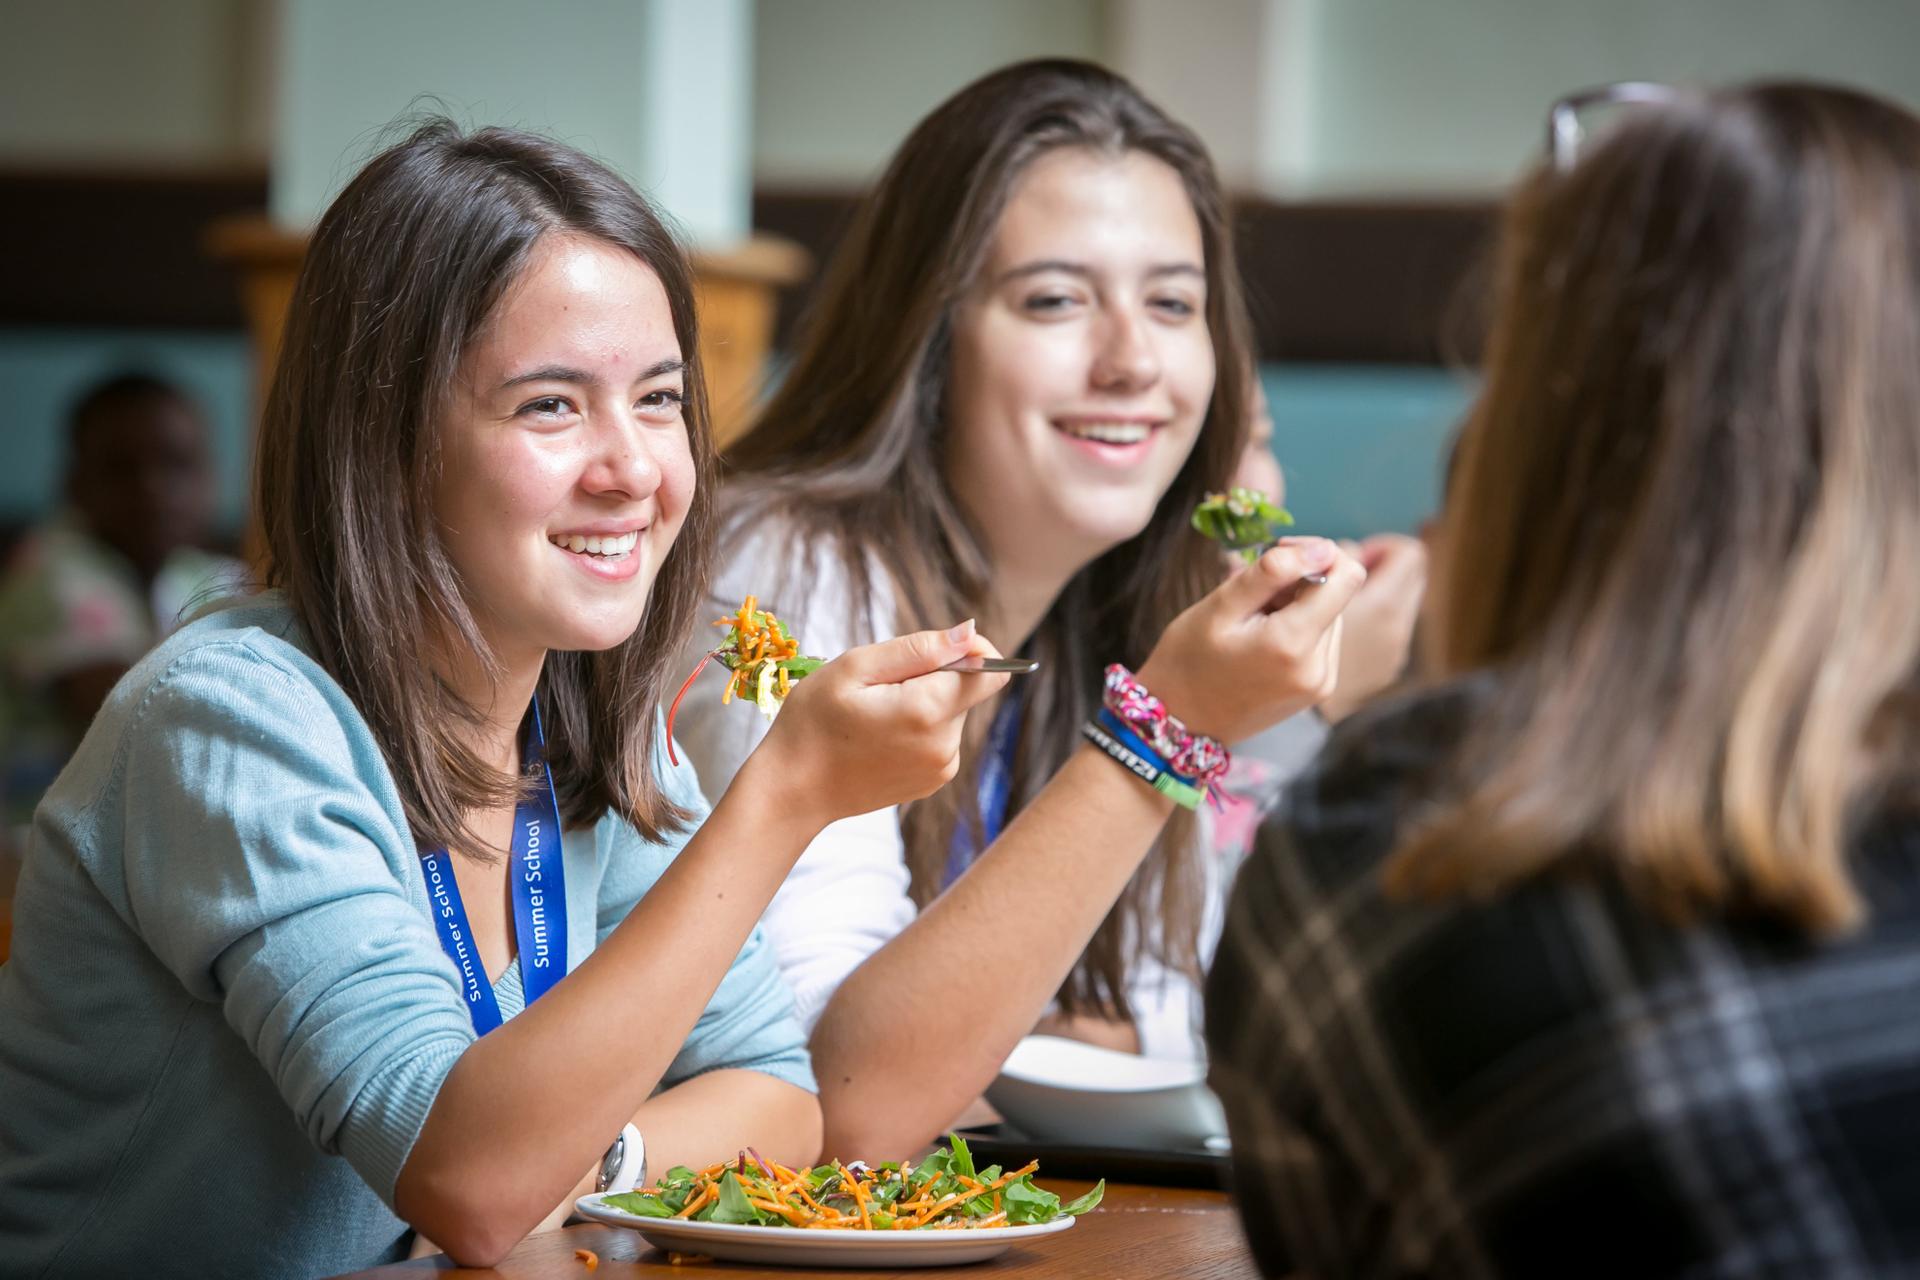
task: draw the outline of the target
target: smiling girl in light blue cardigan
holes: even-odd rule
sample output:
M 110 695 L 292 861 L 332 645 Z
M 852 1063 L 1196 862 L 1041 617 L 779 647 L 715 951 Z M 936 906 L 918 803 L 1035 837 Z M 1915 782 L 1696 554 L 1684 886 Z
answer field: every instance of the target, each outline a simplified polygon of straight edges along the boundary
M 753 924 L 796 857 L 828 821 L 926 793 L 951 775 L 965 708 L 1001 682 L 932 673 L 977 645 L 967 625 L 852 651 L 800 684 L 772 735 L 709 814 L 690 770 L 666 765 L 659 702 L 706 586 L 711 455 L 686 260 L 650 209 L 620 179 L 578 152 L 527 134 L 432 124 L 373 160 L 315 230 L 262 427 L 258 495 L 274 590 L 189 625 L 124 679 L 39 811 L 15 900 L 14 958 L 0 972 L 0 1275 L 316 1275 L 403 1257 L 415 1232 L 468 1264 L 489 1265 L 592 1187 L 610 1140 L 623 1133 L 655 1166 L 720 1159 L 747 1142 L 794 1163 L 816 1155 L 821 1122 L 800 1032 Z

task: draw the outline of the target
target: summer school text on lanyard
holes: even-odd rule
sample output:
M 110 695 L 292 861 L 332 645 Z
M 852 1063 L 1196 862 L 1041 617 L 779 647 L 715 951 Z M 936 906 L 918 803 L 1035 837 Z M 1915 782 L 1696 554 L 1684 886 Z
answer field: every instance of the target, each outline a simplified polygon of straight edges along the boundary
M 567 974 L 567 911 L 560 824 L 556 796 L 545 754 L 544 736 L 537 701 L 532 706 L 530 749 L 545 784 L 516 805 L 512 839 L 510 880 L 518 955 L 525 1005 L 530 1005 Z M 433 917 L 443 949 L 458 969 L 475 1031 L 482 1036 L 501 1025 L 502 1019 L 493 987 L 474 948 L 470 926 L 445 848 L 422 853 L 422 866 L 433 907 Z

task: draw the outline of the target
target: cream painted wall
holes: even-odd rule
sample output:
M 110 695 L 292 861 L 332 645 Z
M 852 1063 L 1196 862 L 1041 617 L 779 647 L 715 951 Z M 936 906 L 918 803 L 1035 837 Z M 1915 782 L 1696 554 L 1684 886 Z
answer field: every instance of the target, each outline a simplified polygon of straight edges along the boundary
M 750 204 L 749 123 L 753 0 L 325 0 L 280 0 L 276 135 L 273 147 L 271 210 L 277 221 L 298 226 L 314 221 L 349 175 L 397 132 L 393 123 L 421 113 L 443 113 L 464 125 L 509 125 L 551 134 L 600 158 L 658 200 L 698 242 L 727 244 L 746 234 Z
M 1271 0 L 1194 0 L 1186 4 L 1169 4 L 1161 0 L 1107 0 L 1105 60 L 1205 139 L 1223 181 L 1238 189 L 1259 185 L 1268 141 L 1264 135 L 1269 119 L 1279 114 L 1264 98 L 1283 78 L 1271 73 L 1264 35 L 1274 25 Z
M 257 75 L 259 31 L 268 9 L 251 0 L 0 0 L 0 164 L 208 166 L 265 158 L 264 86 Z
M 1775 72 L 1834 77 L 1920 103 L 1920 0 L 730 0 L 743 19 L 714 38 L 751 44 L 752 82 L 727 90 L 730 109 L 751 122 L 751 178 L 783 185 L 840 185 L 870 178 L 915 120 L 968 79 L 1008 60 L 1046 53 L 1105 58 L 1136 77 L 1176 114 L 1202 129 L 1235 182 L 1278 192 L 1480 191 L 1504 183 L 1534 153 L 1545 104 L 1569 87 L 1628 76 L 1714 81 Z M 626 165 L 641 165 L 632 121 L 613 119 L 590 86 L 612 76 L 630 84 L 646 67 L 630 34 L 650 0 L 0 0 L 0 163 L 215 164 L 265 160 L 271 136 L 272 65 L 276 13 L 304 31 L 327 9 L 360 13 L 380 39 L 319 34 L 324 56 L 304 89 L 363 107 L 355 132 L 330 138 L 342 151 L 426 92 L 564 131 Z M 670 101 L 711 71 L 698 40 L 646 76 Z M 373 72 L 398 62 L 417 72 L 399 96 L 368 84 Z M 287 208 L 315 207 L 326 180 L 296 179 Z M 507 32 L 505 51 L 477 52 L 476 38 Z M 297 119 L 280 127 L 311 138 L 319 127 Z M 684 154 L 698 155 L 700 144 L 678 133 Z M 552 49 L 563 73 L 534 57 Z
M 1304 12 L 1301 29 L 1313 75 L 1302 146 L 1281 176 L 1282 186 L 1315 193 L 1486 189 L 1504 184 L 1537 154 L 1549 102 L 1570 90 L 1620 78 L 1709 83 L 1784 73 L 1845 81 L 1920 104 L 1920 3 L 1915 0 L 1288 0 Z
M 1102 53 L 1102 0 L 757 0 L 753 165 L 755 180 L 786 186 L 838 186 L 871 180 L 912 125 L 945 97 L 986 71 L 1017 59 L 1046 55 L 1098 58 Z

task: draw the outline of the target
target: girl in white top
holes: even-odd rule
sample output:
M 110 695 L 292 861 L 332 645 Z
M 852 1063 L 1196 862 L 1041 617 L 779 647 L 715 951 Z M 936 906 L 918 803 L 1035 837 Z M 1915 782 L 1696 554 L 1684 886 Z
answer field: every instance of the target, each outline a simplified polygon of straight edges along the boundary
M 961 91 L 918 126 L 891 163 L 830 271 L 794 364 L 761 420 L 728 457 L 737 472 L 721 588 L 729 606 L 750 590 L 792 624 L 805 652 L 822 655 L 957 607 L 997 646 L 1043 663 L 970 721 L 959 781 L 922 803 L 833 825 L 804 854 L 764 920 L 811 1032 L 829 1151 L 838 1157 L 897 1158 L 955 1119 L 1035 1024 L 1125 1049 L 1185 1053 L 1211 878 L 1194 818 L 1081 739 L 1108 663 L 1124 663 L 1194 731 L 1237 742 L 1323 699 L 1334 686 L 1341 611 L 1366 576 L 1359 564 L 1324 539 L 1289 540 L 1225 582 L 1220 550 L 1189 532 L 1188 513 L 1232 474 L 1247 429 L 1251 360 L 1222 196 L 1202 144 L 1117 77 L 1091 64 L 1049 60 L 1006 68 Z M 682 711 L 682 737 L 708 787 L 719 787 L 761 728 L 752 712 L 696 692 Z

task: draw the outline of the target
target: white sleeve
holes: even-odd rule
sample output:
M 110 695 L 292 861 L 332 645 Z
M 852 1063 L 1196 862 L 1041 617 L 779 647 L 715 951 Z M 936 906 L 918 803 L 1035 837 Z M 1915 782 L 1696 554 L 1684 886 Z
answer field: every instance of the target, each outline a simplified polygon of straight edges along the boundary
M 896 808 L 890 807 L 831 824 L 809 845 L 763 915 L 761 924 L 804 1027 L 810 1032 L 835 990 L 863 961 L 910 924 L 916 915 Z M 716 575 L 713 589 L 718 613 L 730 612 L 750 593 L 788 624 L 806 653 L 826 658 L 893 633 L 891 601 L 882 597 L 859 619 L 849 605 L 850 585 L 843 567 L 824 548 L 797 559 L 778 550 L 790 544 L 780 529 L 771 528 L 742 539 Z M 687 695 L 675 723 L 675 743 L 694 765 L 708 799 L 715 802 L 770 726 L 751 706 L 720 705 L 717 678 L 707 674 Z M 711 633 L 695 637 L 687 655 L 688 671 L 714 643 Z
M 1128 994 L 1143 1057 L 1199 1062 L 1206 1057 L 1200 1026 L 1200 994 L 1192 979 L 1165 966 L 1156 956 L 1144 955 L 1136 957 L 1129 977 Z
M 762 918 L 762 927 L 773 946 L 776 962 L 792 990 L 798 1015 L 809 1034 L 836 989 L 861 963 L 909 925 L 916 916 L 895 808 L 887 808 L 830 825 L 811 843 L 777 893 Z
M 1138 946 L 1128 980 L 1128 995 L 1143 1057 L 1199 1061 L 1206 1060 L 1201 986 L 1192 978 L 1161 961 L 1158 946 Z M 1220 816 L 1205 806 L 1199 811 L 1196 837 L 1199 842 L 1202 883 L 1202 916 L 1198 939 L 1201 972 L 1209 970 L 1223 930 L 1227 896 L 1239 864 L 1233 850 L 1222 843 L 1217 825 Z M 1155 920 L 1157 910 L 1149 908 L 1147 920 Z

